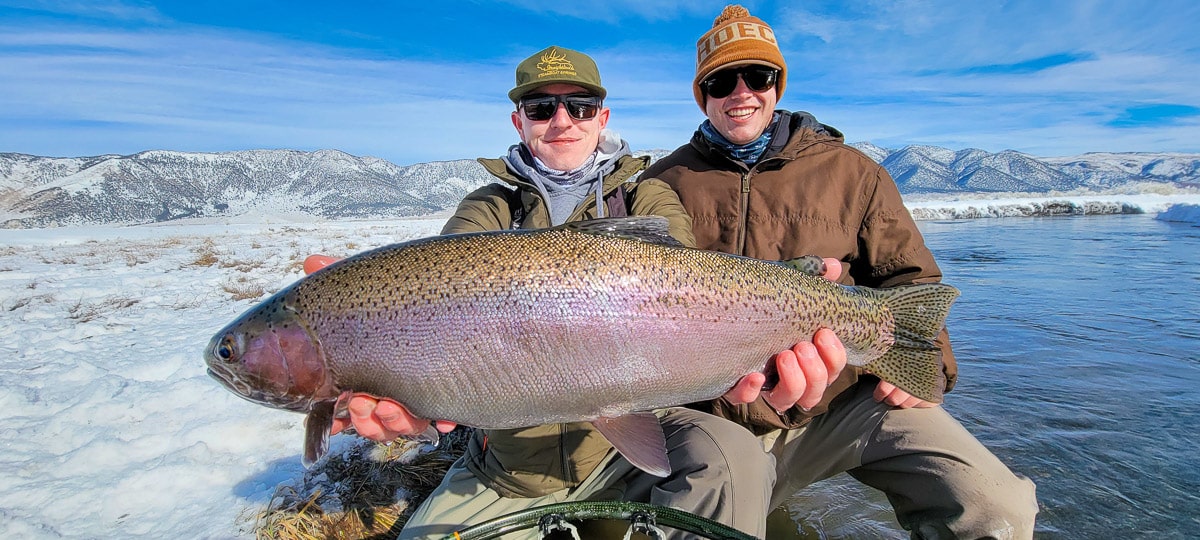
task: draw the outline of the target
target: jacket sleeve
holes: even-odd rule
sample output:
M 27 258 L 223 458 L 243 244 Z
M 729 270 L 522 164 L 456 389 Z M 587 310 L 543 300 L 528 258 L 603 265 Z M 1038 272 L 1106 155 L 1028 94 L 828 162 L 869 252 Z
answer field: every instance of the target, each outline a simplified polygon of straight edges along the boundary
M 456 210 L 443 227 L 441 234 L 447 234 L 503 230 L 510 228 L 512 221 L 512 213 L 511 204 L 512 190 L 504 185 L 493 183 L 482 187 L 467 195 L 459 204 Z
M 919 283 L 941 282 L 942 273 L 910 213 L 904 205 L 897 186 L 885 169 L 879 166 L 876 170 L 875 188 L 870 199 L 859 236 L 860 254 L 864 263 L 852 269 L 866 274 L 855 277 L 856 283 L 876 287 L 889 287 Z M 951 391 L 957 380 L 957 366 L 947 330 L 943 329 L 936 341 L 942 351 L 942 357 L 945 393 Z
M 629 186 L 630 196 L 629 215 L 655 215 L 666 217 L 669 221 L 669 231 L 672 236 L 686 246 L 694 248 L 697 244 L 694 236 L 691 218 L 684 208 L 677 194 L 665 183 L 657 179 L 644 177 L 636 183 Z

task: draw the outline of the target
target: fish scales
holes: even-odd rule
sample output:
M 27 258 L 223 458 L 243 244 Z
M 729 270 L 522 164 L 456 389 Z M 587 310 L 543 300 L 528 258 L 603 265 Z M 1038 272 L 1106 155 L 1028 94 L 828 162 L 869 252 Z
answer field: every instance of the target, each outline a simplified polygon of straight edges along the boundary
M 337 282 L 344 292 L 310 279 L 327 296 L 350 302 L 317 310 L 311 318 L 340 384 L 404 401 L 417 415 L 443 414 L 446 419 L 498 428 L 524 426 L 534 418 L 554 422 L 596 418 L 615 400 L 635 411 L 702 399 L 729 387 L 729 380 L 763 369 L 766 358 L 835 319 L 818 315 L 806 321 L 783 316 L 804 290 L 785 278 L 819 280 L 762 262 L 738 272 L 703 252 L 656 249 L 641 242 L 583 237 L 565 232 L 524 237 L 507 235 L 501 243 L 485 236 L 426 244 L 401 257 L 380 253 L 381 265 L 350 265 Z M 703 364 L 716 377 L 670 391 L 669 380 L 680 375 L 675 356 Z M 390 311 L 407 314 L 400 320 L 363 307 L 367 299 L 394 298 Z M 692 275 L 662 270 L 683 265 L 701 268 Z M 395 279 L 395 273 L 404 268 L 422 279 Z M 451 411 L 430 407 L 425 403 L 454 403 Z M 567 269 L 546 263 L 560 259 L 574 261 Z M 474 268 L 487 268 L 487 280 L 476 277 Z M 555 255 L 544 259 L 527 256 L 531 252 Z M 490 359 L 509 359 L 488 368 Z M 430 386 L 427 381 L 454 381 Z M 598 400 L 579 399 L 594 394 Z
M 718 397 L 746 374 L 763 371 L 772 355 L 826 327 L 834 331 L 845 344 L 850 364 L 869 367 L 917 396 L 936 399 L 937 359 L 929 360 L 933 340 L 957 291 L 948 286 L 922 287 L 896 306 L 891 292 L 842 286 L 782 264 L 687 248 L 654 239 L 666 236 L 663 221 L 631 218 L 632 227 L 604 233 L 576 224 L 536 232 L 516 231 L 447 236 L 384 247 L 332 265 L 281 291 L 215 336 L 208 353 L 210 369 L 234 391 L 245 395 L 245 381 L 257 378 L 221 355 L 221 344 L 267 339 L 279 341 L 308 357 L 297 366 L 323 365 L 325 379 L 319 395 L 308 396 L 310 407 L 349 390 L 397 399 L 416 415 L 485 428 L 514 428 L 540 424 L 618 418 L 628 414 Z M 897 337 L 893 309 L 914 302 L 927 313 L 918 329 L 899 331 L 915 350 L 883 365 L 872 364 L 891 350 Z M 303 395 L 271 402 L 259 393 L 250 399 L 274 406 L 303 410 Z

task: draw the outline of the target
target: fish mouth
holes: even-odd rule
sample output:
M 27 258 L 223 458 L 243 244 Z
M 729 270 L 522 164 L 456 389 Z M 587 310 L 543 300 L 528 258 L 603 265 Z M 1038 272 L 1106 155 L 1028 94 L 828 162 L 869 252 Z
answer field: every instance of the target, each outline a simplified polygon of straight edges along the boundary
M 302 398 L 292 399 L 283 398 L 279 395 L 255 389 L 253 385 L 243 380 L 232 373 L 222 369 L 218 366 L 210 366 L 207 370 L 208 375 L 216 380 L 235 394 L 244 399 L 253 403 L 279 409 L 305 413 L 311 409 L 312 404 L 311 400 Z

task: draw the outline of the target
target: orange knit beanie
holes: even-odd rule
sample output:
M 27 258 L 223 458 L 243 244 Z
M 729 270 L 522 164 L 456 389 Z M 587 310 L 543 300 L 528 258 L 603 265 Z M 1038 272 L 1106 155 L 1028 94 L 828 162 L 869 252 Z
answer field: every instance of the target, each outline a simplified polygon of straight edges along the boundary
M 696 102 L 703 111 L 705 98 L 699 83 L 713 73 L 723 68 L 751 64 L 760 64 L 770 66 L 780 70 L 776 88 L 777 99 L 781 98 L 786 84 L 787 68 L 773 31 L 765 22 L 749 14 L 748 10 L 739 5 L 728 5 L 714 21 L 712 29 L 705 33 L 697 43 L 697 54 L 696 73 L 693 83 L 693 90 Z

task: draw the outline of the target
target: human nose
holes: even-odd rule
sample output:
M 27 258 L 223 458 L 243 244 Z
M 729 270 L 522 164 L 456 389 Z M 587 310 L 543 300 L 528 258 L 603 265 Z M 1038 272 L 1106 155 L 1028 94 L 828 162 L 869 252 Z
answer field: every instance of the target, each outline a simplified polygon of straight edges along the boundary
M 566 109 L 565 103 L 557 103 L 554 114 L 550 119 L 550 124 L 553 126 L 568 127 L 573 124 L 573 121 Z
M 748 93 L 753 95 L 753 91 L 749 88 L 744 79 L 741 73 L 736 74 L 737 79 L 737 83 L 735 87 L 731 93 L 731 95 L 738 95 Z

